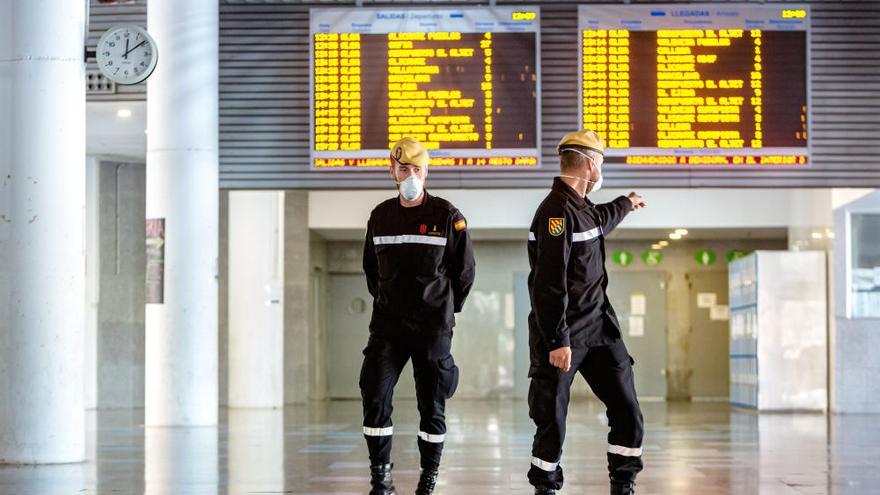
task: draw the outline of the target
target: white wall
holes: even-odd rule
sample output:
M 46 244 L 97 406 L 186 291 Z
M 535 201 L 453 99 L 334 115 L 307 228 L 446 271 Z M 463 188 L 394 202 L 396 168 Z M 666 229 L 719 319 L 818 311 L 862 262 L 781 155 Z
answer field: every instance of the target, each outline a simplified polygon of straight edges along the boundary
M 283 313 L 283 217 L 284 193 L 269 191 L 236 191 L 229 194 L 229 254 L 228 311 L 229 317 L 228 380 L 229 388 L 228 403 L 230 407 L 283 407 L 284 344 Z
M 819 189 L 791 190 L 787 193 L 790 197 L 789 232 L 789 248 L 793 250 L 832 250 L 833 228 L 833 210 L 845 204 L 856 200 L 870 193 L 873 189 L 851 189 Z
M 142 101 L 102 101 L 87 103 L 86 145 L 88 154 L 140 162 L 144 162 L 146 158 L 146 103 Z M 118 115 L 120 110 L 127 110 L 132 114 L 127 117 Z
M 789 225 L 791 212 L 798 199 L 797 190 L 749 189 L 648 189 L 638 191 L 646 197 L 648 208 L 626 219 L 625 228 L 653 229 L 686 228 L 751 228 L 784 227 Z M 550 189 L 546 189 L 474 190 L 436 190 L 431 192 L 452 202 L 466 215 L 471 229 L 524 229 L 529 227 L 535 211 Z M 391 188 L 383 191 L 313 191 L 309 193 L 309 227 L 313 229 L 364 229 L 371 211 L 378 203 L 395 195 L 395 191 Z M 629 190 L 602 190 L 593 200 L 597 202 L 609 201 Z

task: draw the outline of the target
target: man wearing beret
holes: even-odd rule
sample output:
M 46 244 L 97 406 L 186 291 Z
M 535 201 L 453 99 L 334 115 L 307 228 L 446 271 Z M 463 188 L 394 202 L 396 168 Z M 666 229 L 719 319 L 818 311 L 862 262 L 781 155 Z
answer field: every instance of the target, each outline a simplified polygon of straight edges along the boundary
M 475 264 L 466 219 L 449 201 L 428 194 L 424 188 L 429 162 L 428 152 L 422 144 L 411 138 L 403 138 L 391 148 L 391 176 L 398 188 L 399 195 L 382 203 L 372 211 L 368 224 L 363 259 L 368 288 L 374 299 L 369 339 L 365 349 L 360 381 L 364 413 L 363 432 L 368 446 L 371 465 L 371 495 L 388 495 L 396 493 L 391 474 L 392 422 L 392 390 L 408 360 L 412 359 L 420 424 L 417 442 L 421 458 L 421 473 L 416 495 L 430 495 L 435 488 L 446 432 L 444 411 L 445 401 L 453 396 L 458 383 L 458 369 L 450 352 L 455 313 L 460 312 L 474 280 Z
M 528 477 L 537 494 L 553 494 L 563 486 L 563 471 L 560 465 L 571 386 L 577 372 L 583 376 L 597 397 L 605 404 L 610 429 L 607 454 L 612 494 L 633 494 L 636 476 L 642 469 L 643 420 L 634 385 L 632 360 L 621 338 L 620 326 L 606 294 L 608 276 L 605 267 L 605 238 L 631 211 L 645 207 L 644 199 L 636 193 L 619 197 L 610 203 L 594 204 L 586 196 L 601 189 L 604 141 L 591 129 L 568 133 L 557 146 L 562 174 L 554 180 L 552 189 L 535 214 L 529 234 L 528 253 L 531 269 L 528 281 L 532 307 L 529 317 L 530 341 L 530 372 L 529 409 L 537 428 L 533 443 L 532 460 Z

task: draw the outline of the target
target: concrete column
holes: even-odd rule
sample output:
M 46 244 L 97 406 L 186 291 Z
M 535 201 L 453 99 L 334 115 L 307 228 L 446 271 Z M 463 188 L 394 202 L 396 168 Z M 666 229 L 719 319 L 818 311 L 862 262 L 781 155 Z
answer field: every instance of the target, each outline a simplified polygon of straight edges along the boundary
M 147 425 L 216 425 L 218 413 L 218 298 L 217 273 L 218 237 L 218 2 L 214 0 L 151 0 L 148 5 L 148 27 L 158 46 L 160 61 L 148 84 L 147 99 L 147 176 L 146 217 L 165 219 L 164 300 L 163 304 L 148 304 L 146 310 L 146 383 L 145 420 Z
M 99 209 L 99 174 L 100 160 L 95 157 L 88 157 L 86 161 L 86 208 L 85 213 L 86 235 L 86 292 L 84 344 L 84 404 L 87 409 L 96 409 L 98 405 L 97 374 L 98 307 L 100 299 L 100 283 L 99 264 L 100 248 Z
M 283 221 L 284 192 L 271 191 L 234 191 L 229 194 L 229 260 L 228 311 L 229 319 L 228 378 L 229 390 L 228 403 L 230 407 L 265 408 L 283 408 L 284 334 L 283 278 L 284 274 Z
M 310 370 L 313 366 L 315 357 L 310 350 L 316 347 L 314 340 L 317 336 L 310 328 L 310 308 L 312 304 L 310 293 L 310 233 L 308 224 L 309 196 L 308 191 L 286 191 L 285 196 L 284 219 L 285 256 L 284 285 L 285 331 L 284 337 L 285 355 L 284 385 L 285 397 L 285 404 L 304 403 L 311 398 L 310 380 Z
M 84 254 L 85 162 L 85 77 L 83 56 L 85 3 L 66 0 L 0 0 L 0 80 L 0 114 L 6 139 L 1 156 L 0 195 L 3 199 L 0 223 L 6 223 L 10 238 L 1 255 L 9 260 L 7 291 L 0 297 L 9 306 L 3 307 L 0 333 L 0 463 L 63 463 L 83 461 L 85 452 L 84 384 L 83 379 L 85 283 Z
M 871 193 L 851 202 L 840 196 L 835 200 L 834 221 L 833 279 L 835 324 L 832 339 L 831 360 L 832 364 L 830 385 L 832 390 L 831 412 L 838 414 L 880 414 L 880 365 L 875 352 L 880 346 L 880 319 L 873 317 L 853 317 L 855 300 L 852 291 L 853 269 L 857 262 L 853 254 L 854 243 L 859 242 L 855 235 L 862 234 L 861 243 L 870 242 L 876 235 L 873 230 L 858 232 L 851 215 L 880 215 L 880 190 Z M 860 249 L 863 253 L 867 247 L 863 244 Z M 850 198 L 856 198 L 861 195 L 853 194 Z
M 219 197 L 219 208 L 218 289 L 218 369 L 219 407 L 228 407 L 228 345 L 229 335 L 228 300 L 229 258 L 228 253 L 229 249 L 229 202 L 230 190 L 221 190 Z
M 98 305 L 98 318 L 96 354 L 97 404 L 99 408 L 144 408 L 145 352 L 144 313 L 145 287 L 145 230 L 143 220 L 145 216 L 145 167 L 143 163 L 129 163 L 113 161 L 101 161 L 99 176 L 99 218 L 100 232 L 99 249 L 100 253 L 99 272 L 101 295 Z

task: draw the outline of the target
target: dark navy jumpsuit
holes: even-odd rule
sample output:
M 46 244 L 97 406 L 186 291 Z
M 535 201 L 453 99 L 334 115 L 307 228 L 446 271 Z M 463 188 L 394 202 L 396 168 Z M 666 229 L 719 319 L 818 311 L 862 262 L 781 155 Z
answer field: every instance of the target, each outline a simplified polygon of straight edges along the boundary
M 530 378 L 529 402 L 530 414 L 537 427 L 532 450 L 532 463 L 527 477 L 534 486 L 559 490 L 563 484 L 563 472 L 560 466 L 571 387 L 575 375 L 580 373 L 606 407 L 610 428 L 607 457 L 612 481 L 631 482 L 642 468 L 641 449 L 643 433 L 643 420 L 634 385 L 632 360 L 621 338 L 620 325 L 606 294 L 608 279 L 605 269 L 604 239 L 634 207 L 626 196 L 605 204 L 594 204 L 557 178 L 549 194 L 536 212 L 529 234 L 528 252 L 530 264 L 529 286 L 532 308 L 529 318 L 530 340 Z M 567 373 L 549 363 L 550 351 L 569 345 L 572 351 L 571 368 Z
M 418 439 L 422 469 L 435 470 L 439 467 L 446 431 L 444 411 L 446 399 L 452 397 L 458 384 L 458 369 L 450 352 L 455 313 L 460 312 L 474 280 L 475 262 L 465 217 L 449 202 L 426 193 L 422 205 L 404 208 L 397 197 L 383 202 L 372 211 L 368 225 L 363 260 L 368 288 L 374 299 L 369 339 L 365 350 L 360 379 L 364 416 L 363 430 L 368 446 L 372 465 L 390 463 L 392 439 L 392 401 L 393 389 L 407 361 L 412 359 L 420 424 Z

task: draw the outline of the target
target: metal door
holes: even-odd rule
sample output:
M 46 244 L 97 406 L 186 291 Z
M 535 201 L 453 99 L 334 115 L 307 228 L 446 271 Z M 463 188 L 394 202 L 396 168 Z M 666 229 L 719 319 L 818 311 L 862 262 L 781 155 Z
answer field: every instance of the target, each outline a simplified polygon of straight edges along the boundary
M 372 307 L 372 297 L 367 288 L 364 274 L 330 274 L 329 279 L 326 308 L 328 312 L 327 324 L 327 363 L 328 397 L 334 399 L 360 399 L 359 379 L 363 356 L 362 352 L 367 343 Z M 411 364 L 408 362 L 402 373 L 394 394 L 396 398 L 415 398 L 415 391 Z
M 665 399 L 667 394 L 666 370 L 667 366 L 667 273 L 659 271 L 609 271 L 609 284 L 607 293 L 620 322 L 624 341 L 635 362 L 634 371 L 637 392 L 640 398 L 654 398 Z
M 515 311 L 514 328 L 514 396 L 518 398 L 527 398 L 529 385 L 528 371 L 530 364 L 528 317 L 531 310 L 531 304 L 528 289 L 528 272 L 514 272 L 514 307 Z
M 729 313 L 724 309 L 728 309 L 728 275 L 726 271 L 705 271 L 686 274 L 689 285 L 689 300 L 691 326 L 689 338 L 689 353 L 688 357 L 691 371 L 690 391 L 691 397 L 704 398 L 729 398 Z
M 637 389 L 640 397 L 666 398 L 666 331 L 667 325 L 666 272 L 615 272 L 609 274 L 610 280 L 608 294 L 619 317 L 627 346 L 636 363 L 634 370 Z M 515 365 L 515 396 L 526 397 L 529 383 L 527 375 L 529 366 L 528 327 L 527 319 L 531 308 L 527 285 L 527 273 L 514 273 L 514 286 L 516 316 L 515 334 L 516 338 Z M 577 385 L 572 390 L 573 397 L 593 397 L 588 387 Z M 641 319 L 641 328 L 630 329 L 630 316 Z M 632 308 L 633 298 L 638 307 Z

